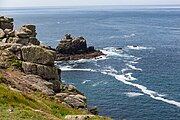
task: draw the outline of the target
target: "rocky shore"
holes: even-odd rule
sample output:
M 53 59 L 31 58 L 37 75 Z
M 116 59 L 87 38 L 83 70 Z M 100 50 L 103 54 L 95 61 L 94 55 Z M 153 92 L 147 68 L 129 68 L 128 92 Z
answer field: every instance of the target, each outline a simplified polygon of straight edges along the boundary
M 1 79 L 0 83 L 6 84 L 11 90 L 22 93 L 30 94 L 36 92 L 41 92 L 46 95 L 51 96 L 60 104 L 64 105 L 65 107 L 75 109 L 86 112 L 88 114 L 97 114 L 96 109 L 92 110 L 88 109 L 87 103 L 87 99 L 81 91 L 77 90 L 75 86 L 70 85 L 66 85 L 61 82 L 61 70 L 57 68 L 54 64 L 54 60 L 71 60 L 85 58 L 90 58 L 102 55 L 101 51 L 94 50 L 94 47 L 87 47 L 86 41 L 83 37 L 73 38 L 69 35 L 65 35 L 64 39 L 60 43 L 56 49 L 56 51 L 50 47 L 40 44 L 39 40 L 36 37 L 37 33 L 36 32 L 36 26 L 30 24 L 24 25 L 18 30 L 13 30 L 13 18 L 8 18 L 0 15 L 0 75 L 6 76 L 6 79 Z M 72 117 L 73 116 L 67 116 L 68 119 Z M 95 117 L 94 115 L 91 116 Z
M 104 55 L 101 51 L 97 50 L 95 50 L 94 46 L 89 46 L 88 48 L 86 41 L 84 37 L 73 37 L 69 34 L 65 34 L 67 35 L 64 35 L 64 37 L 60 42 L 56 48 L 57 57 L 56 58 L 57 61 L 64 61 L 71 60 L 88 59 L 95 58 L 99 56 Z

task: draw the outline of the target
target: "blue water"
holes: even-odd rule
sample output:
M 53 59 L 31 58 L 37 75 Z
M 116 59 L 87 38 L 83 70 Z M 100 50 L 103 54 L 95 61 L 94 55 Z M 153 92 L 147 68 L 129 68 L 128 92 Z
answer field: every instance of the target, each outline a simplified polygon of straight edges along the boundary
M 62 79 L 65 83 L 75 85 L 79 90 L 83 91 L 88 98 L 88 106 L 97 106 L 101 115 L 107 116 L 117 120 L 125 119 L 130 120 L 180 120 L 180 21 L 180 7 L 168 6 L 170 7 L 157 6 L 153 7 L 141 6 L 132 6 L 128 7 L 118 6 L 107 6 L 105 7 L 71 7 L 42 8 L 0 9 L 0 14 L 6 16 L 15 18 L 15 28 L 18 29 L 21 25 L 29 23 L 35 24 L 37 27 L 38 39 L 44 44 L 55 47 L 63 36 L 64 34 L 68 33 L 74 36 L 84 36 L 87 40 L 89 45 L 93 45 L 107 54 L 107 56 L 96 60 L 83 60 L 57 63 L 58 67 L 62 68 Z M 121 50 L 116 48 L 124 48 Z M 132 47 L 135 45 L 139 47 Z

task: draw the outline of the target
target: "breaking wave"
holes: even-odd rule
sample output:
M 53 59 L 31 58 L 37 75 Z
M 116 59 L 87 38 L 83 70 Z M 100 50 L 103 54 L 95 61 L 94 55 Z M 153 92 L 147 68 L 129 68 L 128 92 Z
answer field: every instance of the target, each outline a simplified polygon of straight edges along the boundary
M 134 92 L 128 92 L 124 93 L 126 96 L 131 97 L 135 97 L 144 95 L 145 94 Z
M 139 46 L 127 46 L 128 49 L 137 50 L 143 50 L 154 49 L 156 48 L 151 47 L 147 47 Z
M 174 106 L 180 107 L 180 102 L 177 102 L 177 101 L 164 98 L 165 95 L 160 94 L 155 91 L 149 89 L 145 86 L 132 82 L 135 80 L 139 80 L 133 76 L 133 71 L 138 71 L 142 72 L 142 70 L 141 68 L 137 68 L 133 65 L 138 63 L 137 61 L 142 59 L 122 52 L 124 51 L 117 49 L 113 47 L 107 47 L 109 48 L 104 48 L 102 51 L 102 52 L 107 55 L 103 57 L 103 59 L 107 59 L 107 57 L 113 58 L 114 57 L 118 57 L 125 58 L 123 59 L 129 58 L 127 62 L 125 63 L 125 67 L 120 70 L 122 71 L 118 71 L 111 66 L 109 66 L 103 67 L 97 64 L 97 60 L 96 59 L 88 60 L 84 60 L 72 61 L 72 63 L 70 62 L 71 64 L 74 63 L 78 64 L 79 63 L 92 62 L 93 60 L 94 65 L 98 67 L 99 68 L 93 69 L 86 69 L 74 68 L 73 65 L 72 65 L 59 66 L 62 71 L 80 71 L 95 72 L 99 73 L 113 77 L 117 80 L 120 81 L 125 84 L 128 85 L 132 86 L 140 90 L 143 93 L 130 92 L 124 93 L 129 97 L 135 97 L 143 95 L 147 95 L 153 99 L 165 102 L 169 104 L 176 105 Z M 106 81 L 100 81 L 91 85 L 94 87 L 99 85 L 103 85 L 109 83 Z M 131 46 L 128 47 L 131 49 L 139 50 L 142 49 L 149 49 L 151 48 L 141 47 L 135 48 Z M 89 82 L 89 80 L 86 80 L 81 83 L 83 84 Z M 132 71 L 131 72 L 127 72 L 130 71 Z

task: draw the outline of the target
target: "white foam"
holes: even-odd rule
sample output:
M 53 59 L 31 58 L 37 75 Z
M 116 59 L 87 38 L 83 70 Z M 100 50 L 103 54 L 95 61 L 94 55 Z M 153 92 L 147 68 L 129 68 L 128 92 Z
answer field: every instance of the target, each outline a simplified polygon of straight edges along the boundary
M 81 83 L 83 84 L 87 84 L 85 83 L 92 81 L 90 80 L 85 80 Z
M 123 35 L 122 39 L 123 38 L 128 38 L 136 36 L 137 35 L 133 33 L 128 35 Z
M 126 92 L 125 95 L 129 97 L 135 97 L 144 95 L 145 94 L 133 92 Z
M 155 49 L 151 47 L 136 46 L 127 46 L 127 48 L 134 50 L 142 50 L 151 49 Z
M 96 72 L 96 70 L 90 69 L 82 69 L 74 68 L 71 66 L 60 66 L 59 69 L 60 67 L 61 71 L 83 71 L 92 72 Z
M 128 80 L 137 80 L 137 78 L 133 77 L 132 76 L 133 73 L 126 73 L 125 76 L 127 79 Z
M 120 38 L 120 36 L 110 36 L 109 39 L 115 39 Z
M 139 62 L 133 61 L 129 61 L 130 64 L 137 64 Z
M 148 95 L 152 98 L 156 100 L 159 100 L 170 104 L 174 105 L 178 107 L 180 107 L 180 102 L 179 102 L 172 100 L 166 99 L 164 98 L 156 92 L 148 89 L 148 88 L 142 85 L 141 85 L 134 83 L 131 82 L 126 80 L 126 77 L 124 77 L 121 75 L 111 74 L 107 74 L 113 76 L 118 80 L 119 80 L 125 84 L 133 86 L 141 90 L 144 94 Z
M 92 85 L 94 87 L 100 85 L 100 84 L 103 85 L 107 84 L 109 82 L 103 81 L 99 81 L 101 82 L 98 82 Z
M 108 48 L 104 48 L 104 49 L 100 51 L 107 56 L 112 56 L 126 58 L 134 58 L 134 56 L 126 54 L 124 54 L 122 50 L 119 50 L 113 47 L 106 47 Z
M 126 64 L 128 67 L 134 70 L 138 71 L 142 71 L 142 69 L 141 68 L 137 68 L 134 66 L 130 64 Z
M 130 69 L 126 68 L 124 68 L 120 71 L 124 74 L 124 72 L 128 71 Z
M 105 67 L 102 71 L 102 72 L 105 71 L 103 72 L 113 73 L 117 73 L 119 72 L 110 66 L 107 67 Z

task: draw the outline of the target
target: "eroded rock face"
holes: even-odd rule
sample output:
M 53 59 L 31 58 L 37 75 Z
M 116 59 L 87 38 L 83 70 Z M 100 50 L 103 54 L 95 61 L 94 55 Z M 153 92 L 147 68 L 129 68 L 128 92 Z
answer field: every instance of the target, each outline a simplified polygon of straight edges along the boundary
M 60 78 L 61 72 L 54 64 L 56 57 L 56 51 L 50 47 L 44 45 L 40 45 L 40 42 L 36 38 L 36 27 L 30 24 L 24 25 L 18 30 L 13 30 L 13 19 L 0 16 L 0 70 L 6 73 L 7 67 L 13 69 L 13 73 L 11 70 L 7 75 L 15 81 L 13 82 L 20 88 L 17 90 L 28 93 L 35 91 L 39 91 L 49 95 L 53 95 L 60 103 L 70 108 L 73 108 L 81 110 L 88 111 L 86 98 L 83 93 L 78 90 L 74 86 L 70 85 L 63 85 Z M 73 54 L 78 54 L 83 52 L 92 51 L 95 49 L 92 47 L 89 49 L 87 48 L 86 41 L 83 37 L 73 38 L 69 35 L 65 35 L 64 39 L 63 39 L 59 49 L 62 53 Z
M 39 84 L 38 85 L 34 85 L 36 89 L 38 89 L 42 91 L 43 90 L 37 87 L 40 86 L 50 86 L 51 90 L 49 89 L 45 89 L 44 92 L 47 91 L 47 94 L 53 94 L 56 92 L 60 91 L 60 83 L 61 85 L 60 76 L 61 72 L 55 67 L 54 63 L 56 56 L 56 52 L 50 49 L 49 47 L 45 46 L 40 46 L 40 42 L 36 38 L 37 32 L 36 34 L 36 29 L 35 25 L 31 25 L 31 24 L 24 25 L 18 30 L 13 30 L 13 19 L 2 16 L 0 16 L 0 55 L 1 53 L 0 62 L 0 67 L 1 69 L 5 69 L 12 66 L 16 66 L 21 70 L 28 75 L 27 79 L 29 80 L 33 80 L 37 78 Z M 40 78 L 32 76 L 35 75 L 40 77 Z
M 20 49 L 22 49 L 22 57 L 24 61 L 35 63 L 45 65 L 54 65 L 55 57 L 56 59 L 56 53 L 54 51 L 40 47 L 41 46 L 24 46 Z

